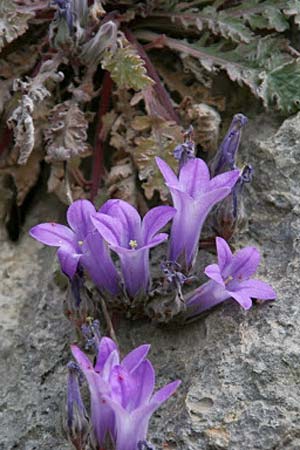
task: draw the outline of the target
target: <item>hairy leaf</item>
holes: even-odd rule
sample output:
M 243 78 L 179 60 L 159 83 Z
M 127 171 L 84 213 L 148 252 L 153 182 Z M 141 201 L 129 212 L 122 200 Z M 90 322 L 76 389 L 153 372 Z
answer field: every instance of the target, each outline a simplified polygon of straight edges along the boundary
M 44 131 L 44 135 L 46 143 L 46 151 L 47 155 L 45 159 L 47 162 L 54 161 L 59 161 L 67 160 L 77 155 L 79 155 L 88 151 L 89 147 L 87 143 L 87 133 L 88 123 L 83 112 L 80 109 L 77 103 L 76 103 L 69 100 L 57 105 L 50 111 L 48 125 Z
M 118 48 L 115 52 L 106 52 L 102 61 L 102 68 L 108 70 L 112 78 L 119 88 L 125 88 L 129 89 L 131 88 L 137 91 L 145 88 L 151 85 L 153 81 L 147 74 L 147 72 L 145 68 L 143 59 L 139 56 L 133 46 L 128 43 L 128 41 L 124 40 L 122 46 Z
M 36 108 L 45 98 L 51 95 L 50 92 L 46 86 L 46 83 L 50 80 L 57 82 L 63 80 L 63 74 L 60 72 L 57 73 L 57 68 L 61 59 L 57 58 L 43 63 L 38 74 L 33 78 L 27 78 L 26 81 L 16 80 L 14 84 L 14 90 L 23 92 L 19 105 L 13 112 L 7 122 L 9 127 L 14 129 L 14 134 L 15 142 L 14 151 L 19 153 L 18 163 L 25 165 L 34 147 L 35 141 L 34 137 L 35 133 L 33 115 Z
M 291 113 L 300 108 L 300 93 L 299 89 L 300 83 L 300 59 L 283 64 L 282 66 L 277 67 L 261 76 L 262 80 L 263 80 L 259 90 L 259 94 L 267 108 L 274 102 L 280 110 Z
M 159 156 L 165 160 L 168 164 L 176 170 L 177 162 L 173 156 L 174 149 L 178 143 L 182 141 L 182 128 L 173 122 L 163 120 L 163 119 L 146 116 L 137 116 L 132 124 L 133 129 L 139 131 L 145 131 L 146 136 L 142 136 L 134 138 L 135 147 L 131 147 L 130 149 L 133 160 L 138 170 L 139 178 L 142 182 L 142 186 L 144 190 L 147 199 L 151 199 L 156 191 L 159 192 L 161 199 L 165 201 L 168 197 L 168 190 L 163 182 L 159 171 L 155 162 L 155 156 Z
M 193 44 L 171 38 L 165 38 L 164 42 L 166 46 L 179 52 L 183 59 L 187 54 L 198 59 L 208 72 L 216 73 L 220 69 L 225 70 L 231 80 L 249 87 L 253 94 L 261 98 L 265 105 L 272 106 L 272 99 L 276 97 L 276 104 L 284 112 L 289 112 L 294 111 L 300 107 L 294 101 L 289 107 L 284 98 L 287 80 L 284 76 L 276 76 L 276 82 L 268 82 L 268 95 L 266 89 L 260 89 L 262 81 L 268 79 L 268 74 L 277 73 L 282 74 L 280 67 L 287 64 L 291 76 L 292 70 L 298 68 L 298 63 L 291 64 L 295 61 L 287 50 L 288 45 L 286 39 L 273 35 L 268 35 L 264 37 L 252 40 L 250 44 L 239 44 L 233 49 L 225 50 L 223 40 L 217 44 L 205 45 L 200 41 Z M 295 89 L 295 80 L 299 79 L 296 72 L 293 76 L 293 81 L 289 87 L 289 93 L 288 97 L 290 102 L 293 94 L 298 97 L 298 93 Z M 151 40 L 157 38 L 157 34 L 150 32 L 140 32 L 139 35 L 142 39 Z M 283 74 L 287 73 L 284 69 Z
M 28 20 L 34 15 L 28 11 L 24 12 L 21 10 L 17 10 L 16 6 L 13 0 L 1 0 L 0 5 L 0 51 L 8 44 L 10 43 L 18 37 L 25 33 L 28 28 Z

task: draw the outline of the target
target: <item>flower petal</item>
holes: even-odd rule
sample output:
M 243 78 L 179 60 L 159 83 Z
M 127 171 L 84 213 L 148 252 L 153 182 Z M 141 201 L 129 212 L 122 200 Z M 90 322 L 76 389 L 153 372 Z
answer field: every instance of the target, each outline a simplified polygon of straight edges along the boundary
M 224 269 L 223 274 L 223 278 L 226 278 L 231 275 L 234 279 L 238 279 L 240 281 L 244 280 L 248 278 L 255 273 L 259 264 L 260 260 L 260 255 L 258 250 L 254 247 L 247 247 L 240 250 L 234 255 L 230 264 Z
M 72 245 L 75 243 L 76 239 L 74 232 L 66 226 L 60 224 L 54 223 L 43 223 L 35 226 L 28 232 L 32 237 L 42 243 L 51 246 L 55 246 L 59 247 L 66 244 L 68 245 Z
M 143 241 L 143 245 L 148 244 L 153 237 L 160 229 L 164 227 L 169 220 L 173 218 L 176 213 L 176 209 L 172 207 L 168 206 L 159 206 L 153 208 L 147 212 L 143 219 L 142 227 Z
M 263 281 L 254 279 L 248 279 L 250 280 L 246 280 L 239 283 L 239 290 L 241 290 L 246 293 L 252 298 L 254 298 L 262 300 L 275 300 L 276 298 L 276 293 L 271 286 L 267 283 Z
M 144 404 L 148 404 L 151 396 L 153 392 L 155 383 L 155 372 L 153 367 L 149 360 L 144 360 L 132 374 L 134 382 L 135 387 L 133 403 L 131 408 L 135 409 Z
M 86 236 L 94 227 L 91 221 L 91 216 L 95 214 L 96 212 L 94 205 L 90 201 L 86 200 L 77 200 L 68 208 L 67 213 L 67 219 L 68 223 L 73 230 L 77 235 L 79 240 L 83 240 Z
M 133 350 L 125 356 L 121 364 L 129 371 L 127 372 L 132 372 L 140 365 L 147 355 L 149 351 L 151 346 L 149 344 L 145 344 L 140 346 Z
M 203 192 L 206 191 L 207 186 L 210 180 L 209 170 L 206 164 L 203 160 L 199 158 L 195 158 L 187 162 L 182 168 L 179 175 L 180 189 L 181 189 L 195 199 Z
M 162 174 L 164 178 L 166 183 L 175 187 L 177 187 L 179 186 L 179 182 L 177 177 L 173 170 L 171 169 L 165 161 L 158 157 L 155 157 L 156 162 L 160 171 Z
M 155 404 L 159 405 L 157 407 L 163 403 L 165 401 L 174 393 L 181 383 L 180 379 L 170 383 L 165 386 L 159 390 L 155 393 L 151 400 L 151 404 Z
M 95 366 L 95 371 L 97 372 L 101 372 L 110 354 L 115 350 L 117 350 L 117 346 L 113 340 L 107 337 L 103 337 L 100 342 L 99 344 L 97 358 Z
M 234 299 L 246 310 L 250 309 L 252 305 L 252 301 L 250 297 L 246 292 L 242 290 L 237 290 L 239 291 L 227 291 L 230 296 Z
M 141 227 L 141 218 L 138 212 L 133 206 L 126 202 L 118 199 L 111 207 L 108 212 L 110 216 L 118 219 L 121 225 L 121 233 L 119 239 L 120 245 L 124 247 L 129 248 L 129 242 L 132 240 L 136 240 L 139 246 L 142 244 Z
M 221 274 L 225 267 L 229 265 L 232 260 L 232 256 L 233 256 L 230 248 L 226 241 L 222 238 L 217 236 L 216 240 L 216 244 L 218 259 L 218 264 L 221 272 Z
M 91 218 L 91 219 L 95 227 L 102 237 L 106 241 L 111 245 L 121 245 L 121 237 L 123 232 L 121 222 L 116 218 L 102 213 L 98 213 Z
M 220 267 L 216 264 L 212 264 L 212 265 L 207 266 L 204 271 L 205 274 L 210 278 L 216 282 L 224 287 L 225 287 L 225 284 L 220 271 Z
M 240 171 L 238 170 L 232 170 L 227 172 L 226 172 L 211 179 L 207 185 L 206 191 L 209 191 L 222 188 L 228 188 L 232 189 L 238 180 L 240 175 Z
M 62 271 L 71 278 L 75 275 L 81 255 L 77 253 L 76 252 L 72 246 L 63 246 L 58 249 L 57 254 L 60 264 Z
M 101 291 L 106 291 L 113 295 L 117 295 L 120 290 L 120 277 L 111 258 L 109 250 L 101 235 L 100 235 L 96 229 L 93 232 L 89 233 L 83 241 L 82 250 L 81 263 L 88 273 L 93 281 Z

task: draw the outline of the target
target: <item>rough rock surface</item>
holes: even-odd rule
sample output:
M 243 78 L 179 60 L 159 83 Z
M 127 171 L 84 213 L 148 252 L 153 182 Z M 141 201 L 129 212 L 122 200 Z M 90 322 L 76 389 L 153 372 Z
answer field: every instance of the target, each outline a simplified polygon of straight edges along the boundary
M 262 250 L 262 260 L 259 276 L 271 283 L 278 293 L 278 302 L 257 304 L 249 312 L 243 312 L 234 301 L 228 301 L 188 327 L 160 327 L 144 322 L 121 321 L 117 331 L 118 337 L 125 351 L 144 342 L 152 343 L 151 359 L 157 369 L 157 384 L 161 384 L 180 377 L 184 381 L 177 394 L 158 411 L 151 423 L 151 438 L 158 449 L 181 450 L 296 450 L 300 448 L 300 301 L 299 296 L 300 248 L 300 113 L 284 122 L 276 133 L 274 122 L 265 115 L 252 119 L 244 136 L 241 161 L 253 163 L 255 170 L 254 182 L 247 192 L 247 206 L 249 213 L 249 230 L 236 236 L 235 246 L 256 245 Z M 24 234 L 17 246 L 1 238 L 1 332 L 2 359 L 6 365 L 1 371 L 1 401 L 0 406 L 1 450 L 68 449 L 59 425 L 64 394 L 65 365 L 69 358 L 68 342 L 72 339 L 72 332 L 62 313 L 62 293 L 51 282 L 50 262 L 54 253 L 32 241 L 26 234 L 28 228 L 39 221 L 52 219 L 55 206 L 41 201 L 34 208 L 24 228 Z

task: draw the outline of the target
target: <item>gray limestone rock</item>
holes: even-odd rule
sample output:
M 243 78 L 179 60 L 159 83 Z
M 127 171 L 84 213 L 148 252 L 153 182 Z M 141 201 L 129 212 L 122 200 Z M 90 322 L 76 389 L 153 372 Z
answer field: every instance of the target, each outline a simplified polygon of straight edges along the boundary
M 252 163 L 255 169 L 254 181 L 246 190 L 246 205 L 249 217 L 248 230 L 237 235 L 233 246 L 256 245 L 263 256 L 258 276 L 272 284 L 278 293 L 278 301 L 256 305 L 246 313 L 233 301 L 228 301 L 188 326 L 158 326 L 145 321 L 120 320 L 117 333 L 124 352 L 144 342 L 152 343 L 151 359 L 157 371 L 157 387 L 179 377 L 183 382 L 179 390 L 153 417 L 149 436 L 160 450 L 296 450 L 300 448 L 300 293 L 300 113 L 283 122 L 277 131 L 274 120 L 262 115 L 249 121 L 244 137 L 240 161 Z M 40 201 L 33 210 L 24 228 L 24 234 L 19 244 L 10 244 L 2 237 L 1 268 L 1 359 L 5 364 L 1 371 L 1 393 L 0 406 L 1 440 L 0 449 L 41 450 L 65 450 L 70 448 L 64 439 L 60 425 L 65 392 L 66 364 L 70 357 L 68 346 L 74 336 L 62 313 L 63 292 L 51 282 L 53 253 L 30 239 L 26 234 L 29 227 L 39 221 L 53 219 L 53 211 L 58 208 L 48 201 Z

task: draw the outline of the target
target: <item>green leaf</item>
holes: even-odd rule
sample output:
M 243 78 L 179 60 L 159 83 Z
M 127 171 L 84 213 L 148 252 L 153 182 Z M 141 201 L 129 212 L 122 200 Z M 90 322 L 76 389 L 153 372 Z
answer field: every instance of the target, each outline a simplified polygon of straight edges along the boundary
M 114 52 L 110 51 L 106 51 L 101 64 L 103 69 L 109 70 L 112 79 L 113 79 L 119 88 L 125 88 L 129 89 L 131 88 L 137 91 L 141 90 L 153 84 L 153 81 L 147 74 L 143 59 L 138 55 L 134 47 L 125 40 L 125 45 L 119 48 Z
M 286 113 L 292 113 L 300 109 L 300 59 L 287 63 L 261 75 L 262 81 L 259 91 L 259 95 L 263 100 L 265 107 L 269 109 L 275 101 L 276 107 Z
M 9 0 L 1 0 L 0 5 L 0 51 L 8 44 L 20 36 L 25 33 L 28 28 L 28 20 L 35 15 L 29 12 L 24 12 L 17 10 L 16 6 L 13 1 Z
M 297 24 L 299 28 L 300 24 L 300 0 L 289 0 L 284 8 L 284 14 L 289 17 L 293 16 L 294 18 L 295 24 Z

